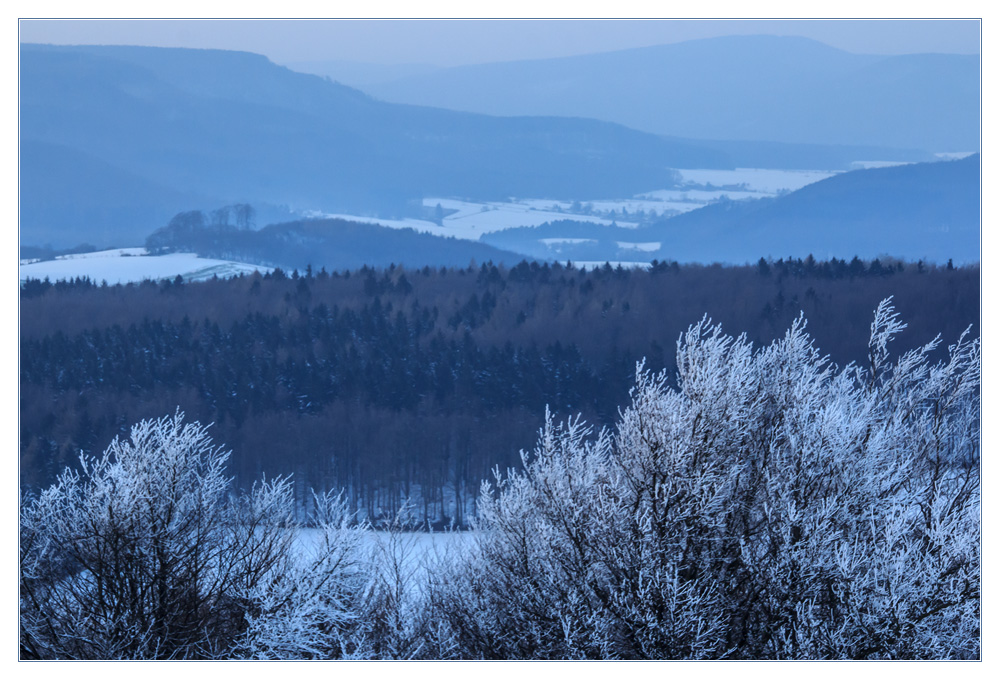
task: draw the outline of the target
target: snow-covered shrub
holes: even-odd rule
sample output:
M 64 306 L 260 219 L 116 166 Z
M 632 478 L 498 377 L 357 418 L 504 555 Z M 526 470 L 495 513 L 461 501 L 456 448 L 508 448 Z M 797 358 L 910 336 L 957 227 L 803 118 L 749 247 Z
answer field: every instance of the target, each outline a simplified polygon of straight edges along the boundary
M 302 557 L 297 549 L 291 486 L 287 478 L 258 483 L 248 494 L 234 496 L 224 468 L 229 453 L 213 446 L 204 426 L 184 423 L 181 413 L 133 426 L 129 440 L 115 440 L 100 458 L 82 458 L 82 472 L 66 470 L 55 483 L 32 500 L 22 499 L 20 550 L 20 648 L 22 658 L 118 659 L 327 657 L 359 653 L 352 635 L 353 613 L 364 586 L 364 574 L 357 563 L 359 531 L 348 527 L 342 503 L 328 495 L 317 498 L 317 517 L 322 537 L 311 556 Z
M 745 337 L 730 338 L 704 318 L 677 341 L 678 388 L 670 388 L 666 376 L 639 370 L 631 406 L 621 414 L 616 434 L 593 434 L 577 420 L 558 426 L 548 417 L 535 452 L 524 456 L 524 470 L 501 476 L 481 494 L 477 542 L 460 569 L 440 576 L 430 592 L 435 613 L 447 623 L 460 656 L 495 658 L 975 658 L 979 656 L 980 586 L 980 344 L 962 335 L 943 364 L 931 365 L 927 357 L 939 340 L 889 361 L 888 344 L 903 327 L 887 299 L 874 312 L 868 366 L 835 367 L 816 350 L 800 317 L 782 339 L 755 351 Z
M 359 616 L 369 652 L 373 658 L 393 659 L 447 658 L 455 652 L 450 647 L 450 636 L 434 618 L 428 604 L 427 578 L 445 567 L 454 554 L 447 548 L 430 548 L 430 543 L 420 540 L 429 537 L 414 530 L 417 523 L 412 506 L 406 504 L 390 522 L 385 522 L 371 536 L 373 575 Z

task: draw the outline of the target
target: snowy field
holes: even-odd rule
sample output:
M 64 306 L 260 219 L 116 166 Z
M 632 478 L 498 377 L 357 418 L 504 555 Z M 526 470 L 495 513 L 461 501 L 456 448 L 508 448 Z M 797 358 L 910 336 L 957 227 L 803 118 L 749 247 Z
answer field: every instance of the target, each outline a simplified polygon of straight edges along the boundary
M 515 227 L 530 227 L 553 221 L 571 219 L 610 226 L 613 222 L 622 227 L 637 227 L 637 223 L 617 221 L 590 215 L 581 215 L 559 212 L 558 209 L 569 210 L 572 204 L 541 199 L 528 199 L 509 202 L 492 202 L 482 203 L 440 198 L 424 198 L 423 206 L 433 208 L 440 204 L 445 211 L 452 210 L 458 211 L 448 215 L 443 220 L 444 224 L 468 228 L 476 239 L 480 234 Z
M 394 544 L 390 532 L 372 530 L 365 532 L 365 548 L 384 565 L 386 557 L 398 560 L 401 566 L 401 572 L 411 580 L 410 587 L 417 587 L 427 572 L 438 569 L 442 564 L 453 558 L 456 552 L 465 544 L 474 540 L 474 532 L 406 532 L 397 535 L 398 541 Z M 298 536 L 297 548 L 303 556 L 307 556 L 321 538 L 321 532 L 317 529 L 301 529 Z
M 793 191 L 837 173 L 824 171 L 776 170 L 743 168 L 734 170 L 679 169 L 684 185 L 678 188 L 650 191 L 630 198 L 566 201 L 541 198 L 514 199 L 503 202 L 478 202 L 439 197 L 423 198 L 422 205 L 432 210 L 440 206 L 444 214 L 440 225 L 428 219 L 386 219 L 313 211 L 306 216 L 341 219 L 434 235 L 476 241 L 484 234 L 519 227 L 536 227 L 548 222 L 571 220 L 624 228 L 637 228 L 643 220 L 688 212 L 722 199 L 745 200 L 774 196 L 781 192 Z M 256 271 L 267 272 L 270 268 L 229 261 L 201 258 L 191 252 L 150 257 L 144 248 L 125 248 L 63 256 L 51 261 L 21 261 L 19 277 L 22 281 L 28 278 L 59 280 L 87 277 L 98 283 L 121 284 L 181 277 L 186 281 L 200 281 L 216 276 L 223 278 Z M 588 243 L 594 240 L 577 238 L 547 238 L 539 240 L 556 256 L 567 246 Z M 618 241 L 619 250 L 638 252 L 655 252 L 661 245 L 657 242 L 636 242 Z M 884 164 L 873 161 L 858 161 L 865 167 L 879 167 Z M 624 267 L 645 266 L 641 263 L 615 261 Z M 604 262 L 578 263 L 582 266 L 602 266 Z
M 255 271 L 268 272 L 272 268 L 235 262 L 198 257 L 192 253 L 179 253 L 157 256 L 147 255 L 145 248 L 125 248 L 95 252 L 62 256 L 54 260 L 22 263 L 19 268 L 19 277 L 21 281 L 31 278 L 54 281 L 87 277 L 98 283 L 105 281 L 110 285 L 140 282 L 144 280 L 172 279 L 179 275 L 186 281 L 197 281 L 210 279 L 214 276 L 225 278 Z
M 476 241 L 484 234 L 516 227 L 534 227 L 549 222 L 570 219 L 610 226 L 614 225 L 632 228 L 639 226 L 633 222 L 625 222 L 591 216 L 536 210 L 523 203 L 473 203 L 451 199 L 424 199 L 423 204 L 432 208 L 440 204 L 443 210 L 458 210 L 442 219 L 441 226 L 429 220 L 412 219 L 388 219 L 345 214 L 312 212 L 307 216 L 340 219 L 355 222 L 373 224 L 398 229 L 412 229 L 417 232 L 447 237 Z
M 744 200 L 775 196 L 778 192 L 793 191 L 836 174 L 832 172 L 754 169 L 720 170 L 683 170 L 678 170 L 684 182 L 684 187 L 651 191 L 628 198 L 569 201 L 543 198 L 522 198 L 499 202 L 480 202 L 441 197 L 427 197 L 422 200 L 423 208 L 433 210 L 440 206 L 443 213 L 440 225 L 428 219 L 386 219 L 336 213 L 310 212 L 309 217 L 336 218 L 400 229 L 412 229 L 417 232 L 475 241 L 485 234 L 517 227 L 536 227 L 548 222 L 570 220 L 626 228 L 638 228 L 643 220 L 689 212 L 719 200 Z M 543 239 L 543 243 L 550 247 L 583 241 Z M 624 244 L 620 247 L 646 251 L 653 249 L 651 244 Z
M 756 191 L 685 189 L 670 189 L 648 192 L 640 196 L 653 199 L 660 205 L 669 206 L 669 209 L 684 212 L 692 210 L 714 201 L 722 199 L 737 200 L 752 199 L 773 196 L 773 193 Z
M 441 236 L 456 236 L 446 227 L 442 227 L 430 221 L 408 218 L 398 220 L 354 215 L 339 213 L 325 213 L 317 211 L 307 211 L 304 216 L 311 218 L 340 219 L 351 222 L 377 225 L 395 229 L 411 229 L 420 233 L 426 233 Z
M 912 163 L 897 161 L 855 161 L 851 163 L 851 169 L 866 169 L 892 167 L 910 164 Z
M 602 261 L 574 261 L 573 266 L 579 269 L 596 269 L 603 268 L 605 264 L 609 264 L 613 268 L 620 266 L 624 269 L 631 269 L 638 268 L 647 269 L 651 267 L 651 263 L 647 262 L 612 261 L 608 262 Z
M 685 183 L 699 185 L 711 185 L 717 187 L 735 186 L 741 187 L 747 191 L 772 194 L 782 191 L 794 191 L 812 183 L 831 177 L 838 173 L 827 171 L 738 168 L 733 170 L 678 169 Z
M 643 252 L 655 252 L 661 248 L 661 242 L 646 242 L 638 243 L 617 241 L 617 245 L 620 249 L 627 250 L 631 250 Z
M 575 245 L 587 243 L 596 243 L 597 239 L 577 238 L 543 238 L 538 241 L 547 246 L 556 246 L 566 244 L 570 244 Z
M 621 214 L 625 211 L 629 214 L 623 217 L 640 212 L 659 215 L 674 212 L 683 212 L 700 207 L 698 201 L 689 201 L 686 197 L 673 201 L 665 200 L 653 195 L 659 192 L 653 192 L 628 199 L 606 200 L 597 200 L 580 202 L 580 208 L 584 207 L 598 214 L 613 212 Z M 563 201 L 555 201 L 540 199 L 525 199 L 517 201 L 519 204 L 526 205 L 535 210 L 562 215 L 562 219 L 578 219 L 583 216 L 572 213 L 574 203 Z M 631 226 L 629 222 L 615 221 L 620 226 Z M 686 192 L 676 192 L 680 194 Z

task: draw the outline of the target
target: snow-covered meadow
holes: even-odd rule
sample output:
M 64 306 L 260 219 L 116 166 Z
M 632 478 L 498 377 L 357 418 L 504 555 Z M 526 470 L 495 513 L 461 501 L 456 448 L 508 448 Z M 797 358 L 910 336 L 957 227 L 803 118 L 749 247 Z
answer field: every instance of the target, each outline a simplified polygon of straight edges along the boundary
M 74 279 L 80 277 L 86 277 L 97 283 L 104 281 L 111 285 L 118 284 L 136 283 L 146 280 L 172 279 L 181 276 L 184 281 L 197 281 L 211 279 L 214 275 L 223 278 L 251 273 L 255 271 L 268 272 L 272 268 L 231 261 L 203 258 L 191 253 L 175 253 L 164 255 L 149 255 L 145 248 L 122 248 L 95 252 L 60 256 L 53 260 L 39 261 L 21 261 L 19 268 L 19 279 L 23 281 L 30 278 L 41 280 L 47 278 L 52 281 Z
M 647 269 L 651 267 L 650 262 L 630 261 L 574 261 L 573 265 L 579 269 L 588 270 L 598 269 L 608 265 L 614 268 L 621 267 L 625 269 L 631 269 L 638 268 Z
M 421 532 L 417 531 L 395 532 L 369 529 L 362 534 L 362 552 L 369 555 L 382 570 L 396 568 L 410 589 L 415 590 L 426 581 L 426 576 L 437 572 L 459 556 L 462 549 L 467 547 L 476 539 L 472 531 Z M 319 529 L 302 528 L 296 538 L 296 548 L 305 560 L 311 557 L 322 548 L 323 532 Z M 395 574 L 383 573 L 382 576 L 388 579 L 394 578 Z
M 825 171 L 750 169 L 732 170 L 681 169 L 682 186 L 651 191 L 633 197 L 570 201 L 541 198 L 512 198 L 507 201 L 482 202 L 442 197 L 426 197 L 421 201 L 425 210 L 434 211 L 440 206 L 440 220 L 410 218 L 394 219 L 315 211 L 304 212 L 307 217 L 335 218 L 446 237 L 477 241 L 485 234 L 514 228 L 537 227 L 543 224 L 567 220 L 637 230 L 643 221 L 662 218 L 694 210 L 720 200 L 753 200 L 793 191 L 837 173 Z M 143 248 L 120 248 L 95 252 L 60 256 L 53 260 L 21 260 L 19 270 L 19 280 L 34 279 L 64 280 L 84 277 L 114 285 L 182 277 L 186 282 L 235 276 L 255 271 L 268 272 L 271 268 L 237 262 L 199 257 L 192 252 L 153 256 Z M 558 259 L 566 246 L 594 243 L 594 238 L 538 238 L 551 257 Z M 655 252 L 660 246 L 659 242 L 638 240 L 633 241 L 615 241 L 620 251 Z M 622 261 L 622 253 L 607 253 L 615 266 L 645 266 L 644 263 Z M 603 261 L 579 263 L 583 266 L 602 266 Z
M 548 222 L 570 219 L 609 226 L 615 224 L 621 227 L 638 227 L 636 222 L 624 222 L 588 215 L 581 215 L 534 208 L 529 202 L 485 202 L 481 203 L 441 198 L 427 198 L 423 200 L 423 206 L 434 209 L 439 204 L 444 212 L 449 212 L 442 220 L 440 225 L 432 221 L 411 218 L 391 219 L 335 213 L 313 212 L 309 216 L 342 219 L 355 222 L 368 223 L 398 229 L 412 229 L 416 232 L 476 241 L 484 234 L 516 227 L 535 227 Z M 551 207 L 553 202 L 542 201 Z
M 692 211 L 721 200 L 741 201 L 772 197 L 829 177 L 837 173 L 817 170 L 785 170 L 741 168 L 733 170 L 680 169 L 681 185 L 673 188 L 649 191 L 632 197 L 580 199 L 574 201 L 545 198 L 511 198 L 506 201 L 478 201 L 432 196 L 421 200 L 425 213 L 436 213 L 436 219 L 391 219 L 314 211 L 306 215 L 313 217 L 337 218 L 459 239 L 478 240 L 484 235 L 508 229 L 537 227 L 544 224 L 567 220 L 637 230 L 643 223 Z M 530 240 L 520 252 L 535 253 L 538 242 L 544 246 L 549 256 L 558 259 L 568 246 L 596 243 L 595 239 L 546 237 L 535 240 Z M 654 252 L 661 246 L 657 241 L 617 241 L 618 248 L 625 251 Z M 620 259 L 620 254 L 608 252 L 608 259 Z M 624 267 L 637 264 L 622 262 Z
M 730 170 L 688 169 L 678 170 L 686 185 L 702 185 L 714 187 L 737 187 L 748 192 L 764 195 L 772 195 L 784 191 L 794 191 L 813 183 L 830 177 L 838 173 L 830 171 L 745 168 Z

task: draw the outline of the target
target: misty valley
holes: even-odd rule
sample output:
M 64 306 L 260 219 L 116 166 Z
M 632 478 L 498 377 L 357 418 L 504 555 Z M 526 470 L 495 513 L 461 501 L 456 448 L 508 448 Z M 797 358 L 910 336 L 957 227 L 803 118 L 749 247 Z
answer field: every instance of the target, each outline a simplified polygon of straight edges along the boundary
M 981 650 L 981 174 L 978 54 L 856 54 L 800 36 L 733 35 L 557 58 L 440 67 L 273 60 L 247 51 L 121 45 L 20 43 L 19 384 L 19 653 L 21 659 L 980 659 Z

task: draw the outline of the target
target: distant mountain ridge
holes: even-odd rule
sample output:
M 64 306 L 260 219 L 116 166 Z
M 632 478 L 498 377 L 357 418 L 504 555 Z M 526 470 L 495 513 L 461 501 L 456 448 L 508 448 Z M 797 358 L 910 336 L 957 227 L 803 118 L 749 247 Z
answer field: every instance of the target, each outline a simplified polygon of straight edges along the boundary
M 402 214 L 409 202 L 427 195 L 452 195 L 497 200 L 513 195 L 575 198 L 590 195 L 626 195 L 667 186 L 675 179 L 669 167 L 733 167 L 726 153 L 678 140 L 667 140 L 605 122 L 541 117 L 502 118 L 379 102 L 356 90 L 275 65 L 260 55 L 228 51 L 114 46 L 52 46 L 24 44 L 20 50 L 20 117 L 22 190 L 22 241 L 35 245 L 41 237 L 60 247 L 91 240 L 96 245 L 134 245 L 163 223 L 163 208 L 177 196 L 204 195 L 205 203 L 187 209 L 250 201 L 333 212 Z M 109 188 L 126 175 L 144 186 L 134 198 L 148 208 L 144 215 L 128 210 Z M 91 171 L 59 179 L 46 187 L 46 169 L 62 149 L 68 167 L 88 157 Z M 90 193 L 95 204 L 103 201 L 108 215 L 100 219 L 68 196 Z M 45 144 L 43 158 L 30 150 Z M 134 232 L 133 244 L 119 239 Z M 103 234 L 116 234 L 112 244 Z
M 939 54 L 888 56 L 851 54 L 808 38 L 758 35 L 720 37 L 580 56 L 454 67 L 370 85 L 367 91 L 385 100 L 501 115 L 575 115 L 616 122 L 643 131 L 691 139 L 725 139 L 795 143 L 869 145 L 943 152 L 979 150 L 980 64 L 979 56 Z

